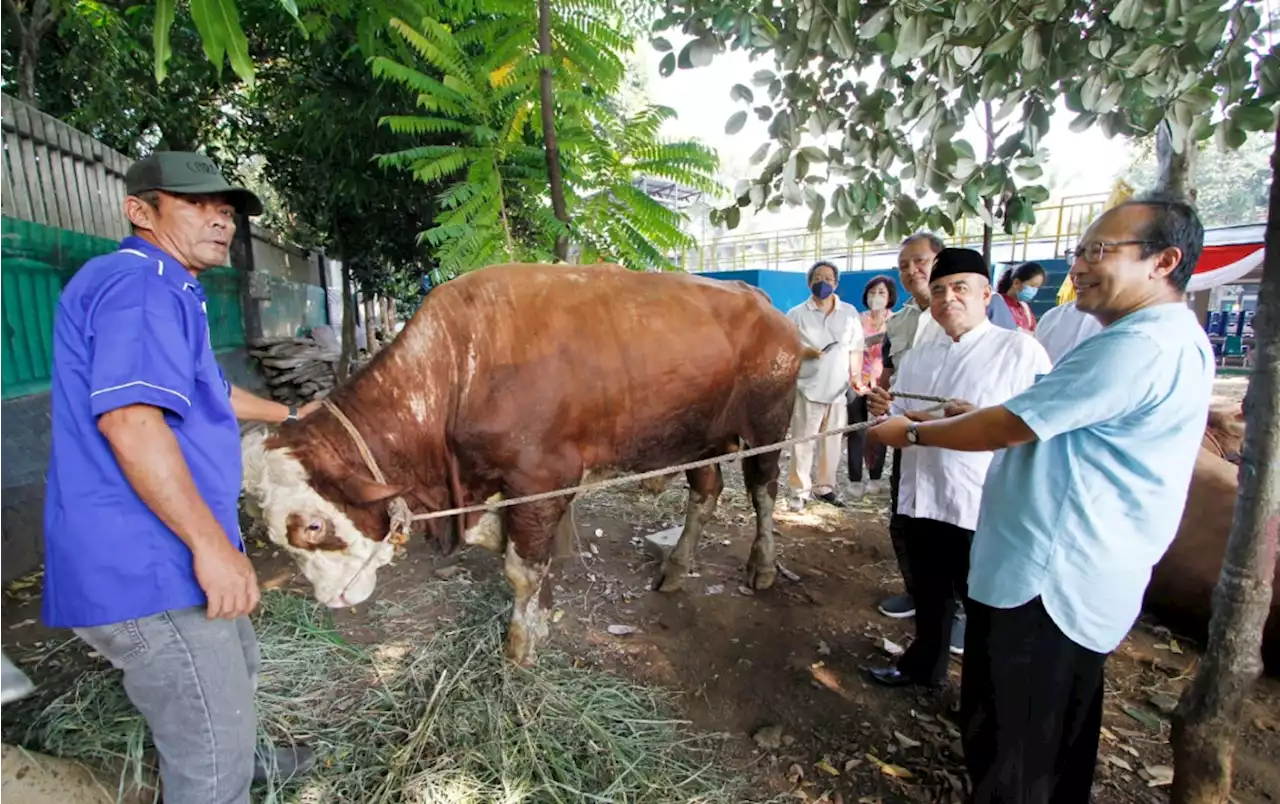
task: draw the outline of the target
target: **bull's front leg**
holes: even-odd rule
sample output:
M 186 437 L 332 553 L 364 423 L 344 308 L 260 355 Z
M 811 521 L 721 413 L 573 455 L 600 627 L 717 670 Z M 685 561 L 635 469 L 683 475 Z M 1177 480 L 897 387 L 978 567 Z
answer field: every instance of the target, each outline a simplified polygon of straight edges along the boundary
M 723 478 L 718 465 L 688 471 L 687 476 L 689 487 L 685 526 L 676 545 L 664 563 L 658 586 L 659 591 L 671 593 L 681 590 L 692 563 L 692 557 L 705 524 L 711 519 L 723 488 Z
M 568 506 L 562 499 L 512 507 L 508 517 L 508 538 L 503 569 L 514 593 L 514 603 L 506 644 L 506 655 L 512 661 L 523 666 L 535 665 L 537 650 L 548 636 L 552 598 L 552 583 L 549 572 L 552 557 L 553 535 L 556 527 L 565 516 Z

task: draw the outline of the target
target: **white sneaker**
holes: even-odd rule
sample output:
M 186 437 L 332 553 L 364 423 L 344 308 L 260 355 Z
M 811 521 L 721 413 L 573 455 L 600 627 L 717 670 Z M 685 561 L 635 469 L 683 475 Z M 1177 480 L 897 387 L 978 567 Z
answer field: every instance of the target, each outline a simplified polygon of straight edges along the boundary
M 8 704 L 26 697 L 35 691 L 35 687 L 33 683 L 20 668 L 11 662 L 7 654 L 0 654 L 0 702 Z
M 852 499 L 860 499 L 868 493 L 866 482 L 850 482 L 846 488 L 846 496 Z
M 870 496 L 881 494 L 885 491 L 886 486 L 883 480 L 867 480 L 865 487 L 865 495 Z

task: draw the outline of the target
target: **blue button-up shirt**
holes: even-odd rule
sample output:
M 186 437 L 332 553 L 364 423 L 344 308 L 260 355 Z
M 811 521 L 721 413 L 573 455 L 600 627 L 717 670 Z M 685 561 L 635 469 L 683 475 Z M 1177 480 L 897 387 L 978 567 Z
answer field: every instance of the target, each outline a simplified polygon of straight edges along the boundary
M 1083 647 L 1103 654 L 1114 650 L 1136 621 L 1153 566 L 1167 550 L 1179 526 L 1212 392 L 1214 361 L 1211 347 L 1193 312 L 1180 303 L 1150 307 L 1129 315 L 1079 344 L 1035 384 L 1003 405 L 1034 431 L 1038 441 L 999 452 L 988 470 L 971 556 L 969 594 L 975 601 L 999 608 L 1013 608 L 1040 596 L 1045 609 L 1065 635 Z
M 211 349 L 203 288 L 177 260 L 138 237 L 128 237 L 117 252 L 86 262 L 64 289 L 55 314 L 52 389 L 52 449 L 45 500 L 45 582 L 42 619 L 53 627 L 85 627 L 109 624 L 173 609 L 206 604 L 206 596 L 195 580 L 191 550 L 142 502 L 124 475 L 97 423 L 100 415 L 125 406 L 143 404 L 161 409 L 177 440 L 196 487 L 233 544 L 243 550 L 238 523 L 241 459 L 238 425 L 231 406 L 228 385 Z

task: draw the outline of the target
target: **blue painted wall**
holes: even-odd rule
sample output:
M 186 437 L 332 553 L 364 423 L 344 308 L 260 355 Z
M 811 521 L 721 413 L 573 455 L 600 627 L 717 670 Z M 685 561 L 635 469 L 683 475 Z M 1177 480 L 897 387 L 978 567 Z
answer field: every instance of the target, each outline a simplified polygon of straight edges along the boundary
M 785 312 L 800 304 L 809 296 L 810 292 L 806 284 L 806 274 L 798 272 L 770 270 L 740 270 L 736 271 L 704 272 L 696 275 L 722 280 L 741 280 L 766 292 L 770 297 L 775 307 Z M 898 308 L 910 297 L 897 279 L 897 270 L 842 272 L 837 290 L 837 296 L 861 311 L 865 311 L 862 302 L 862 294 L 868 282 L 878 276 L 888 276 L 898 287 Z

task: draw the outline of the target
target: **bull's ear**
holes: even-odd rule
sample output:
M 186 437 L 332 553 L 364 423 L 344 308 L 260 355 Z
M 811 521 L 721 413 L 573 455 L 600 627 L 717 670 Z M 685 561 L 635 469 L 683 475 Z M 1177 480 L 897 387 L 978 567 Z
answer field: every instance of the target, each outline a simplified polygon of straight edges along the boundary
M 359 475 L 350 475 L 341 483 L 341 489 L 345 497 L 354 504 L 363 506 L 387 500 L 404 493 L 408 487 L 383 484 Z

